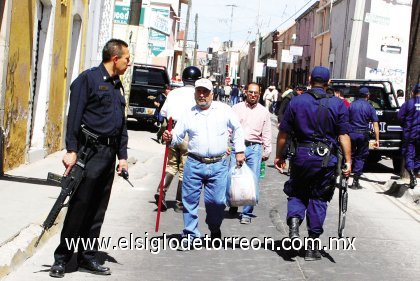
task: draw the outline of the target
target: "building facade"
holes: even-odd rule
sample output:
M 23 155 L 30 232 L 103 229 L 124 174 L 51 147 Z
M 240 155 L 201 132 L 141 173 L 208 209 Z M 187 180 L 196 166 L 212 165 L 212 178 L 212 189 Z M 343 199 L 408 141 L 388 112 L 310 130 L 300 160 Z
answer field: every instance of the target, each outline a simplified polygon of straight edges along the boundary
M 83 70 L 99 64 L 103 45 L 111 38 L 112 22 L 113 0 L 90 1 L 86 0 L 34 0 L 30 1 L 8 0 L 1 5 L 0 56 L 1 66 L 0 73 L 0 125 L 3 132 L 3 147 L 4 153 L 1 160 L 5 171 L 27 162 L 33 162 L 43 158 L 47 155 L 62 149 L 64 144 L 69 95 L 69 87 L 71 83 Z

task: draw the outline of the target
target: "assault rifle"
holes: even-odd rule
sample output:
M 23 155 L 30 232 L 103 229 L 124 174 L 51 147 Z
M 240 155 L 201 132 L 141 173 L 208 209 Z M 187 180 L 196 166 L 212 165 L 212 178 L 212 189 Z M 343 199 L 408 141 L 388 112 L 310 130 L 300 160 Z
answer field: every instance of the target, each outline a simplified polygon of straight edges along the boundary
M 77 162 L 72 168 L 68 176 L 64 176 L 60 179 L 56 179 L 57 182 L 60 182 L 61 191 L 47 217 L 42 225 L 43 229 L 41 234 L 35 244 L 36 248 L 45 232 L 51 228 L 54 224 L 62 208 L 67 206 L 72 197 L 75 193 L 78 187 L 84 178 L 85 178 L 86 172 L 84 169 L 89 155 L 91 150 L 88 143 L 93 140 L 93 141 L 97 140 L 98 136 L 90 132 L 82 127 L 82 132 L 85 137 L 85 142 L 84 147 L 82 151 L 78 153 Z M 56 178 L 61 176 L 55 175 Z M 65 203 L 67 198 L 69 198 L 66 203 Z M 49 177 L 52 175 L 50 173 Z
M 339 238 L 343 238 L 343 231 L 345 227 L 346 214 L 347 210 L 348 202 L 348 194 L 347 190 L 348 184 L 348 178 L 344 177 L 343 173 L 342 175 L 342 170 L 347 169 L 346 165 L 343 165 L 342 162 L 343 157 L 341 153 L 341 151 L 340 150 L 338 154 L 337 173 L 336 184 L 338 185 L 339 191 L 339 213 L 338 230 L 338 234 Z
M 343 231 L 345 227 L 346 214 L 347 210 L 348 202 L 348 194 L 347 190 L 348 184 L 348 178 L 342 177 L 341 178 L 339 189 L 339 217 L 338 230 L 338 234 L 339 238 L 343 237 Z

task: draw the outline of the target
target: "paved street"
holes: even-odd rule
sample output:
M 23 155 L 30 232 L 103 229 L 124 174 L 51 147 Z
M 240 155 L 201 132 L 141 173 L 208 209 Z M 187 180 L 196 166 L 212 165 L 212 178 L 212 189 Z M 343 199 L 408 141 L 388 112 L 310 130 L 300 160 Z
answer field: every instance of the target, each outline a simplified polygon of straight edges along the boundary
M 420 261 L 417 257 L 420 250 L 420 222 L 404 211 L 378 189 L 375 185 L 386 181 L 385 175 L 389 175 L 388 161 L 374 171 L 364 175 L 372 181 L 360 181 L 366 187 L 361 190 L 349 190 L 349 208 L 345 232 L 345 236 L 354 237 L 354 250 L 325 250 L 321 261 L 311 262 L 304 262 L 304 252 L 297 252 L 282 250 L 234 250 L 231 243 L 227 250 L 197 250 L 186 252 L 168 250 L 155 254 L 142 250 L 130 250 L 112 249 L 102 252 L 100 257 L 113 271 L 112 275 L 107 277 L 78 272 L 74 258 L 67 269 L 65 280 L 243 280 L 417 280 L 420 275 Z M 158 233 L 154 232 L 156 213 L 156 207 L 152 200 L 155 190 L 160 178 L 164 147 L 152 140 L 156 134 L 131 126 L 129 146 L 129 156 L 137 159 L 137 163 L 130 168 L 130 178 L 136 188 L 131 187 L 119 177 L 116 181 L 102 232 L 102 237 L 112 237 L 112 244 L 116 246 L 116 240 L 120 237 L 141 236 L 158 237 L 164 234 L 176 238 L 182 230 L 182 215 L 174 212 L 171 208 L 161 216 L 161 225 Z M 279 248 L 281 239 L 286 236 L 287 227 L 285 223 L 286 207 L 286 197 L 282 190 L 287 177 L 278 173 L 272 166 L 274 153 L 267 163 L 266 176 L 261 182 L 261 200 L 255 211 L 256 217 L 250 225 L 240 225 L 238 219 L 229 217 L 227 213 L 222 226 L 222 236 L 227 237 L 272 237 L 275 241 L 274 246 Z M 17 270 L 4 279 L 8 281 L 23 280 L 47 280 L 49 268 L 53 261 L 53 252 L 58 243 L 59 235 L 55 235 Z M 337 236 L 338 198 L 336 193 L 329 207 L 322 241 L 325 246 L 328 238 Z M 205 213 L 203 204 L 200 204 L 200 229 L 203 234 L 209 234 L 204 221 Z M 169 203 L 174 204 L 176 181 L 167 196 Z M 301 233 L 306 235 L 306 225 L 302 224 Z M 273 129 L 273 142 L 277 130 Z

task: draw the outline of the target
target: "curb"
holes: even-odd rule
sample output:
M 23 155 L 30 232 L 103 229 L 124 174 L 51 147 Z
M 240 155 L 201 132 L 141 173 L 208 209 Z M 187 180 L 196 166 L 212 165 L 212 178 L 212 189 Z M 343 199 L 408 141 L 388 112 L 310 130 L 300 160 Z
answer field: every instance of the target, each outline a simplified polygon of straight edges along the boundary
M 383 185 L 371 185 L 385 195 L 392 202 L 418 222 L 420 222 L 420 189 L 418 185 L 413 189 L 408 188 L 407 183 L 403 180 L 390 179 Z
M 36 251 L 35 244 L 43 229 L 40 224 L 31 223 L 23 228 L 17 233 L 0 245 L 0 280 L 16 269 L 26 260 L 35 254 Z M 65 214 L 61 212 L 58 217 L 55 225 L 45 232 L 37 247 L 42 247 L 49 239 L 57 233 L 60 228 Z

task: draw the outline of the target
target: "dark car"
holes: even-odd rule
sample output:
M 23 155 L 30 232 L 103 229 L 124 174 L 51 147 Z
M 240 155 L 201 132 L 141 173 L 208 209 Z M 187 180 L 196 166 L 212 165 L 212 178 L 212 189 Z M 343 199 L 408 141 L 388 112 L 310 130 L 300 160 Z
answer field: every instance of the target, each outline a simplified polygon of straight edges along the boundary
M 402 145 L 402 128 L 398 120 L 397 115 L 400 107 L 391 82 L 387 81 L 367 80 L 332 79 L 330 86 L 333 88 L 339 88 L 343 90 L 344 97 L 351 102 L 359 97 L 359 87 L 367 87 L 370 93 L 369 102 L 375 109 L 379 120 L 379 126 L 380 136 L 379 134 L 380 145 L 378 149 L 374 149 L 370 145 L 368 162 L 378 162 L 384 156 L 392 158 L 395 173 L 400 173 L 402 162 L 401 143 Z M 371 134 L 371 139 L 374 140 L 374 133 Z M 370 124 L 371 131 L 373 132 L 373 125 Z
M 128 118 L 133 118 L 140 122 L 146 122 L 153 123 L 157 121 L 155 111 L 159 108 L 155 103 L 158 98 L 166 89 L 170 85 L 170 81 L 166 67 L 154 65 L 142 64 L 133 64 L 133 72 L 130 92 L 129 99 Z

